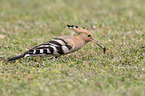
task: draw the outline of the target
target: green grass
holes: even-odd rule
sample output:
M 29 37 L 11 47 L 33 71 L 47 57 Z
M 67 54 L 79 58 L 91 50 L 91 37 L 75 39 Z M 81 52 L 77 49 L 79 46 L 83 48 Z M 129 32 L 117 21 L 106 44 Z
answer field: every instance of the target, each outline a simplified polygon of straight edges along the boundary
M 145 44 L 145 0 L 0 0 L 0 35 L 5 35 L 5 38 L 0 38 L 0 94 L 4 96 L 47 96 L 52 96 L 56 95 L 63 96 L 132 96 L 145 96 L 145 61 L 144 52 L 142 48 Z M 98 46 L 93 43 L 90 43 L 78 51 L 73 54 L 68 55 L 63 57 L 59 60 L 53 58 L 43 57 L 26 58 L 12 62 L 6 63 L 7 58 L 15 56 L 21 54 L 31 48 L 38 44 L 44 43 L 55 37 L 63 35 L 71 35 L 73 31 L 65 27 L 68 24 L 72 24 L 85 27 L 92 32 L 95 38 L 100 40 L 104 42 L 113 51 L 106 54 L 103 54 L 101 50 Z

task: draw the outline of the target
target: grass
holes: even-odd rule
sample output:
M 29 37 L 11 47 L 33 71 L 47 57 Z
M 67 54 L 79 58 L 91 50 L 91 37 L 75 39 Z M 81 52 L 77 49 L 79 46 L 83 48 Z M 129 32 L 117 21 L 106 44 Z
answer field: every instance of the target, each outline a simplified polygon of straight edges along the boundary
M 3 96 L 46 96 L 52 96 L 56 95 L 65 96 L 92 96 L 96 95 L 101 96 L 145 96 L 145 60 L 144 51 L 142 47 L 145 45 L 145 0 L 32 0 L 0 0 L 0 35 L 6 36 L 0 38 L 0 94 Z M 53 58 L 43 57 L 26 58 L 13 62 L 7 63 L 6 61 L 8 57 L 12 57 L 21 54 L 34 46 L 38 44 L 44 43 L 55 37 L 63 35 L 71 35 L 72 31 L 65 26 L 68 24 L 72 24 L 85 27 L 92 32 L 95 38 L 105 42 L 108 47 L 112 50 L 112 53 L 103 54 L 98 46 L 93 43 L 90 43 L 78 51 L 73 54 L 68 55 L 63 57 L 59 60 Z

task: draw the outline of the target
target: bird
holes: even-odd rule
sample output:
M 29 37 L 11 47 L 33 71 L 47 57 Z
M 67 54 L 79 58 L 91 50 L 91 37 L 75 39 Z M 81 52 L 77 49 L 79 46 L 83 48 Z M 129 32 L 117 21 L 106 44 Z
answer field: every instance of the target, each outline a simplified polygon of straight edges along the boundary
M 94 42 L 103 49 L 104 54 L 105 52 L 108 47 L 104 44 L 98 40 L 94 38 L 93 39 L 93 34 L 84 27 L 82 27 L 71 25 L 67 25 L 67 27 L 71 29 L 77 33 L 78 34 L 77 36 L 69 35 L 60 36 L 55 38 L 51 40 L 46 43 L 41 44 L 36 46 L 29 50 L 25 52 L 21 55 L 15 57 L 9 58 L 8 57 L 8 61 L 11 61 L 16 60 L 22 58 L 33 56 L 51 56 L 60 57 L 60 56 L 74 52 L 78 50 L 91 41 Z M 100 46 L 103 45 L 104 47 Z

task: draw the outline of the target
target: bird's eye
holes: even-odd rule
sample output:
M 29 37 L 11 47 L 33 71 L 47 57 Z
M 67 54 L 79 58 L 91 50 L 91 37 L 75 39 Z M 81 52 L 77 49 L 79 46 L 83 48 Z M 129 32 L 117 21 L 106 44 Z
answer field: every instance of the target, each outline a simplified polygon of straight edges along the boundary
M 88 37 L 91 37 L 91 35 L 88 35 Z

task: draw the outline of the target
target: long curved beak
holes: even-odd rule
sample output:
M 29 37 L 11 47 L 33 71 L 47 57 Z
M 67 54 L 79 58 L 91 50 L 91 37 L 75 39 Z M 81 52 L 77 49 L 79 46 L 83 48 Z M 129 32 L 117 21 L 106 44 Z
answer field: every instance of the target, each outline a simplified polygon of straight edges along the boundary
M 98 46 L 103 49 L 103 53 L 105 54 L 106 50 L 108 47 L 104 44 L 101 42 L 99 40 L 95 39 L 94 38 L 91 40 L 96 43 Z M 100 46 L 103 45 L 104 47 Z M 101 43 L 99 44 L 99 43 Z M 100 45 L 100 44 L 102 44 Z M 98 43 L 97 43 L 98 42 Z

